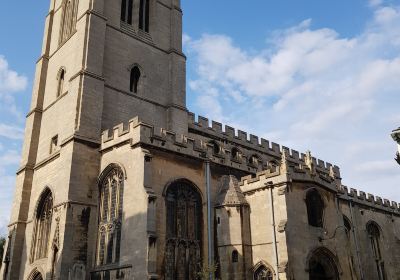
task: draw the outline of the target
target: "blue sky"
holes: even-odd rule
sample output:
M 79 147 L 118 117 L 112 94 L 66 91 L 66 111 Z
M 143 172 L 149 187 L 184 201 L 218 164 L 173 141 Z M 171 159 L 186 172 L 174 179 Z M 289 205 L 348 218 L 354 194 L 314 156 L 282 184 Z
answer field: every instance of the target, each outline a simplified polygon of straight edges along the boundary
M 204 0 L 200 1 L 182 0 L 184 15 L 184 48 L 188 58 L 188 108 L 195 112 L 301 151 L 311 150 L 315 156 L 340 166 L 344 184 L 395 200 L 400 201 L 400 171 L 394 160 L 395 145 L 389 136 L 391 130 L 400 126 L 400 93 L 400 1 L 362 0 L 338 0 L 332 1 L 310 0 Z M 5 232 L 14 190 L 15 172 L 18 168 L 24 124 L 24 117 L 28 111 L 36 61 L 40 53 L 44 21 L 48 8 L 48 1 L 28 1 L 22 5 L 17 1 L 3 1 L 0 10 L 0 175 L 0 234 Z

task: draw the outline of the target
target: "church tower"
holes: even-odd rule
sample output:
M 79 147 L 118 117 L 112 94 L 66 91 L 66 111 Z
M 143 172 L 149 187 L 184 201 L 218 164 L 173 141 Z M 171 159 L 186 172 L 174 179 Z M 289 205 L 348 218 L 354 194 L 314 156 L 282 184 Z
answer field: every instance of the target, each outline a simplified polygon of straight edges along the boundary
M 0 278 L 6 280 L 29 279 L 89 279 L 89 269 L 95 261 L 98 215 L 98 191 L 101 155 L 99 151 L 102 131 L 137 116 L 150 123 L 181 133 L 187 133 L 188 127 L 185 93 L 185 57 L 182 52 L 182 13 L 179 0 L 119 0 L 115 1 L 97 0 L 51 0 L 49 12 L 46 19 L 42 52 L 37 64 L 30 111 L 27 116 L 21 166 L 17 173 L 16 189 L 9 229 L 9 238 L 6 246 L 5 263 L 2 267 Z M 104 258 L 115 258 L 119 253 L 110 249 Z M 117 171 L 111 184 L 118 184 L 118 179 L 124 174 Z M 124 271 L 118 271 L 118 279 L 123 279 Z

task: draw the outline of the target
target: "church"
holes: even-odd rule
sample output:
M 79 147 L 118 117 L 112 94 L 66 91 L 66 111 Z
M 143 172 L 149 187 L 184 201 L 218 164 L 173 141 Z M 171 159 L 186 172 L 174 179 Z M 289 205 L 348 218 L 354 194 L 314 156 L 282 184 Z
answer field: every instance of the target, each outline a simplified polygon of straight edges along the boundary
M 186 58 L 182 50 L 182 13 L 180 0 L 51 0 L 46 20 L 42 51 L 37 63 L 30 110 L 27 116 L 21 164 L 17 173 L 14 199 L 0 279 L 7 280 L 99 280 L 132 279 L 188 280 L 203 279 L 242 280 L 399 280 L 400 271 L 400 204 L 344 186 L 339 167 L 315 158 L 308 152 L 302 153 L 189 112 L 186 106 Z

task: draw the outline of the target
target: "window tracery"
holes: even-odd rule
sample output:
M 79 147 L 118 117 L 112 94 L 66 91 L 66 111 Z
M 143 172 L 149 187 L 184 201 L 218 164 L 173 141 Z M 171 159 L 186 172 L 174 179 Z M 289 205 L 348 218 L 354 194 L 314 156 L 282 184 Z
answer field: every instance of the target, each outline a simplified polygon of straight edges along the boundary
M 46 190 L 42 195 L 37 208 L 35 226 L 33 241 L 32 252 L 32 261 L 39 259 L 46 258 L 48 253 L 48 248 L 50 236 L 51 227 L 53 210 L 53 199 L 52 194 L 50 190 Z
M 98 238 L 97 261 L 98 266 L 114 263 L 119 261 L 120 253 L 121 233 L 122 215 L 124 180 L 124 174 L 120 168 L 113 168 L 102 181 L 100 188 L 99 217 Z
M 271 270 L 267 268 L 263 265 L 262 265 L 255 271 L 254 276 L 254 280 L 273 280 L 273 274 Z
M 167 222 L 167 235 L 165 257 L 165 280 L 193 280 L 197 279 L 197 274 L 199 270 L 199 265 L 201 261 L 201 240 L 202 208 L 201 198 L 199 194 L 192 186 L 185 182 L 179 181 L 169 187 L 166 196 Z
M 132 23 L 133 4 L 133 0 L 121 0 L 121 21 L 126 22 L 126 23 L 131 25 Z
M 373 254 L 375 261 L 378 274 L 378 279 L 381 280 L 386 280 L 386 276 L 384 263 L 382 255 L 381 246 L 381 235 L 379 227 L 374 222 L 370 222 L 367 226 L 367 230 L 369 237 Z

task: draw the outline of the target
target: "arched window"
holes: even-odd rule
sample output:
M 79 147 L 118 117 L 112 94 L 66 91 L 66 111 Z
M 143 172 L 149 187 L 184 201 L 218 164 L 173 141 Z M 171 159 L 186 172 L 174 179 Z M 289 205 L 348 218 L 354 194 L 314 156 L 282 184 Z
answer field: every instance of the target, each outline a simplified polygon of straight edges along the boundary
M 98 266 L 115 263 L 119 261 L 120 253 L 121 234 L 122 214 L 124 183 L 124 175 L 122 171 L 119 167 L 115 167 L 110 170 L 102 181 L 100 186 L 99 207 L 99 225 L 98 229 L 97 264 Z
M 53 199 L 51 191 L 47 189 L 42 195 L 39 201 L 36 213 L 35 222 L 35 227 L 33 240 L 32 253 L 32 261 L 39 259 L 46 258 L 48 253 L 48 248 L 51 228 L 53 208 Z
M 166 193 L 166 238 L 165 261 L 165 280 L 172 280 L 179 279 L 192 280 L 198 279 L 198 264 L 201 263 L 202 233 L 202 203 L 201 196 L 192 184 L 184 180 L 180 180 L 169 186 Z
M 149 32 L 149 26 L 150 8 L 150 0 L 140 0 L 139 15 L 139 29 L 145 31 L 145 32 Z
M 259 165 L 260 161 L 259 157 L 256 155 L 252 155 L 249 159 L 249 164 L 256 167 Z
M 233 250 L 232 253 L 232 263 L 238 263 L 239 259 L 239 255 L 237 250 Z
M 28 280 L 43 280 L 42 274 L 38 271 L 37 270 L 36 268 L 30 275 L 28 278 Z
M 134 0 L 121 0 L 121 21 L 125 22 L 131 25 L 132 23 L 133 2 L 133 1 Z
M 312 189 L 307 192 L 306 199 L 307 212 L 308 216 L 308 221 L 309 225 L 316 227 L 323 227 L 323 219 L 324 203 L 321 196 L 317 190 L 316 189 Z
M 210 141 L 209 144 L 210 145 L 212 146 L 213 154 L 216 155 L 220 154 L 221 149 L 219 145 L 216 141 Z
M 234 147 L 233 149 L 232 147 L 231 154 L 231 158 L 234 160 L 239 160 L 240 154 L 240 152 L 238 148 Z
M 59 43 L 61 44 L 68 40 L 73 33 L 76 29 L 77 14 L 78 8 L 78 0 L 64 0 L 62 7 L 63 9 L 61 24 L 60 32 L 60 36 Z
M 309 280 L 339 280 L 338 271 L 336 264 L 332 258 L 332 254 L 327 250 L 323 248 L 319 248 L 312 255 L 309 261 Z
M 137 93 L 138 91 L 139 83 L 141 75 L 141 74 L 140 70 L 138 66 L 134 66 L 131 70 L 130 75 L 130 91 L 134 93 Z
M 382 254 L 381 247 L 381 235 L 379 226 L 374 222 L 369 222 L 367 226 L 367 230 L 369 237 L 372 251 L 376 265 L 379 280 L 386 280 L 386 276 Z
M 65 69 L 63 68 L 61 68 L 58 75 L 58 80 L 57 93 L 57 97 L 61 96 L 63 93 L 64 88 L 65 74 Z
M 263 265 L 262 265 L 255 271 L 254 276 L 254 280 L 273 280 L 273 274 L 271 270 L 267 268 Z
M 350 220 L 344 215 L 343 214 L 343 219 L 345 231 L 347 237 L 350 241 L 350 235 L 352 227 L 351 224 Z

